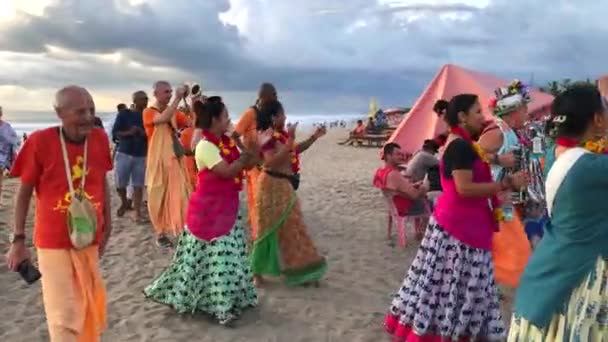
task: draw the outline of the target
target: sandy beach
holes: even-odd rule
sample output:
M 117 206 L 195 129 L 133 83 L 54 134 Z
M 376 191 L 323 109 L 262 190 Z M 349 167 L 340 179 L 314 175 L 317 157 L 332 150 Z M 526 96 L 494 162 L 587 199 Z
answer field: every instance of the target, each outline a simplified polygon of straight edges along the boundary
M 212 323 L 203 316 L 178 315 L 169 308 L 145 299 L 141 291 L 170 261 L 172 254 L 162 252 L 155 246 L 151 226 L 137 225 L 129 218 L 113 219 L 114 232 L 102 264 L 103 274 L 108 291 L 108 322 L 103 341 L 276 341 L 305 342 L 340 341 L 359 342 L 390 341 L 382 328 L 383 319 L 390 302 L 392 292 L 398 289 L 417 248 L 412 236 L 408 248 L 391 247 L 386 240 L 386 210 L 379 192 L 370 186 L 373 173 L 379 163 L 379 149 L 339 146 L 336 142 L 348 135 L 344 129 L 331 132 L 302 156 L 302 184 L 299 193 L 310 232 L 329 264 L 327 276 L 319 288 L 290 288 L 278 282 L 272 282 L 259 291 L 260 303 L 257 308 L 246 313 L 233 328 L 224 328 Z M 0 341 L 13 342 L 48 341 L 42 303 L 40 283 L 28 287 L 16 273 L 8 273 L 3 257 L 0 267 Z M 12 226 L 13 202 L 18 181 L 6 180 L 0 207 L 0 225 L 1 229 L 0 250 L 6 253 L 9 230 Z M 28 221 L 28 236 L 31 236 L 32 216 Z M 113 205 L 115 211 L 119 200 L 114 196 Z M 502 312 L 511 312 L 506 306 Z

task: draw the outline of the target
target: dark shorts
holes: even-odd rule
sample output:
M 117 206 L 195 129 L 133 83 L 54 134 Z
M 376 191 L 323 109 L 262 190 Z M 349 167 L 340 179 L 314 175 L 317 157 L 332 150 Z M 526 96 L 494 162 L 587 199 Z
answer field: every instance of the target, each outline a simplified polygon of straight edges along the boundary
M 408 212 L 408 216 L 413 216 L 429 214 L 428 207 L 428 199 L 424 198 L 422 199 L 413 200 L 410 208 Z
M 138 188 L 143 187 L 145 182 L 146 164 L 146 157 L 139 157 L 131 156 L 125 153 L 117 152 L 115 158 L 115 177 L 116 187 L 120 189 L 127 188 L 128 185 Z

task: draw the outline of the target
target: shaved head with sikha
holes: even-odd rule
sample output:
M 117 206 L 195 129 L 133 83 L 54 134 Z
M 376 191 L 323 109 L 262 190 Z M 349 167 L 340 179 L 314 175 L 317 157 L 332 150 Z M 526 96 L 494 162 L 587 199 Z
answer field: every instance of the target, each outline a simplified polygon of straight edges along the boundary
M 58 90 L 55 96 L 55 102 L 54 106 L 57 114 L 61 121 L 64 132 L 68 137 L 74 140 L 81 140 L 85 139 L 94 127 L 95 109 L 95 105 L 91 95 L 85 88 L 75 85 L 70 85 Z
M 171 99 L 173 93 L 173 89 L 168 81 L 161 80 L 154 83 L 153 88 L 153 94 L 156 99 L 157 103 L 162 107 L 167 106 Z

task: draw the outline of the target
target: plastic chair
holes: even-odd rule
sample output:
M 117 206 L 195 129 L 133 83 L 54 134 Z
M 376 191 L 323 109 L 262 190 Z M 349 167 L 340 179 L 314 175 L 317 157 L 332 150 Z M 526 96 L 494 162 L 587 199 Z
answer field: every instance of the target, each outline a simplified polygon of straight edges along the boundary
M 415 219 L 428 218 L 430 215 L 430 210 L 428 202 L 425 201 L 425 213 L 420 215 L 409 215 L 401 216 L 394 204 L 393 198 L 396 194 L 396 192 L 389 190 L 382 190 L 383 196 L 387 205 L 388 218 L 387 237 L 390 239 L 392 235 L 393 224 L 396 225 L 399 242 L 399 245 L 404 249 L 407 245 L 407 234 L 406 234 L 408 223 L 411 222 L 415 230 Z M 424 232 L 416 232 L 420 234 Z

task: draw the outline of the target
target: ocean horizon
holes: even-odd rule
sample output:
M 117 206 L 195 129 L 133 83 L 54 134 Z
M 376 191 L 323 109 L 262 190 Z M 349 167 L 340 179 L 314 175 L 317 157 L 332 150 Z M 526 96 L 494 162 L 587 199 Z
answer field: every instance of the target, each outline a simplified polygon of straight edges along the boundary
M 3 119 L 10 124 L 20 137 L 24 134 L 29 134 L 37 130 L 58 125 L 59 121 L 55 113 L 51 111 L 14 111 L 4 113 Z M 338 113 L 328 114 L 305 114 L 300 113 L 292 114 L 288 113 L 287 118 L 288 122 L 297 122 L 302 126 L 309 127 L 316 123 L 339 121 L 346 121 L 349 125 L 358 119 L 364 119 L 367 114 Z M 109 132 L 111 130 L 116 114 L 117 113 L 101 112 L 97 114 L 104 124 L 105 129 Z M 231 119 L 235 122 L 239 120 L 240 112 L 237 116 L 231 114 Z

